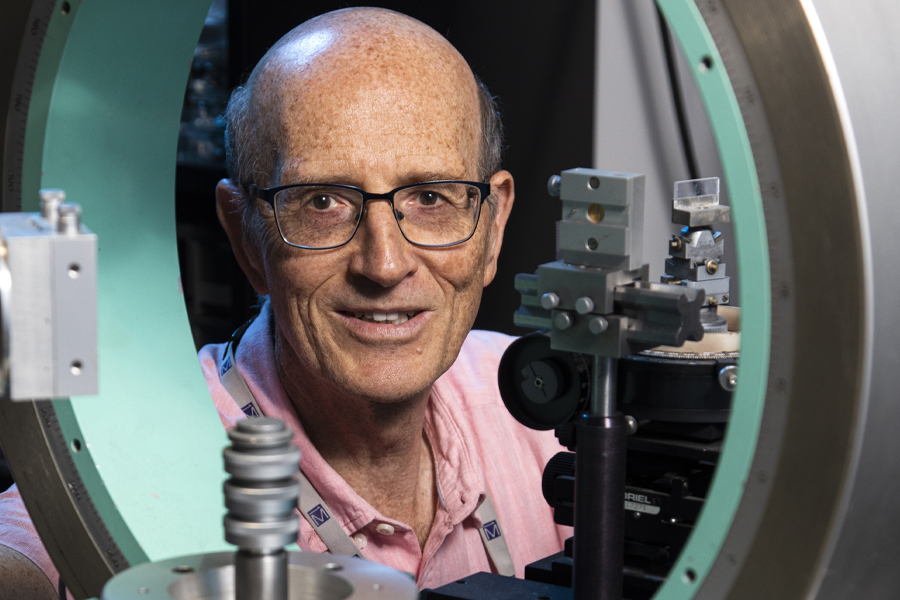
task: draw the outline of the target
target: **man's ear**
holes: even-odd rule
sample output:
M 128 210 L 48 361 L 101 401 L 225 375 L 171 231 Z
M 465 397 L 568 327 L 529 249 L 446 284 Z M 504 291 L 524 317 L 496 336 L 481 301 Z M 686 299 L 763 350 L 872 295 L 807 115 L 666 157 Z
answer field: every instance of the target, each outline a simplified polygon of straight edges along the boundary
M 514 202 L 514 181 L 512 175 L 506 170 L 495 173 L 490 180 L 492 195 L 495 201 L 495 205 L 489 238 L 485 256 L 484 286 L 488 285 L 493 279 L 496 273 L 498 258 L 502 244 L 505 227 Z M 489 207 L 487 214 L 491 214 Z
M 268 294 L 268 287 L 258 247 L 250 242 L 251 236 L 245 236 L 243 208 L 240 200 L 245 196 L 240 187 L 229 179 L 221 179 L 216 188 L 216 206 L 218 218 L 228 237 L 236 259 L 256 292 L 263 295 Z

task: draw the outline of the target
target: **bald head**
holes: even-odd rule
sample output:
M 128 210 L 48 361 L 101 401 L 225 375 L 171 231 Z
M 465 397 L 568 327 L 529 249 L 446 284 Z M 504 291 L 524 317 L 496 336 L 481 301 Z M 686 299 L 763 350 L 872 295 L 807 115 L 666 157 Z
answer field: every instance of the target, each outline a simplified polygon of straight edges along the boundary
M 328 148 L 329 139 L 341 144 L 354 143 L 364 147 L 372 142 L 371 132 L 388 122 L 399 134 L 456 144 L 468 159 L 463 168 L 484 182 L 499 167 L 501 143 L 499 118 L 489 92 L 476 80 L 464 59 L 445 38 L 421 22 L 393 11 L 371 8 L 351 8 L 322 15 L 297 27 L 276 43 L 255 68 L 246 85 L 234 92 L 226 114 L 228 133 L 228 163 L 231 179 L 245 187 L 252 183 L 264 188 L 281 183 L 281 173 L 292 161 L 309 159 L 303 156 L 304 140 L 316 139 L 317 152 Z M 385 148 L 370 146 L 371 153 L 384 152 Z

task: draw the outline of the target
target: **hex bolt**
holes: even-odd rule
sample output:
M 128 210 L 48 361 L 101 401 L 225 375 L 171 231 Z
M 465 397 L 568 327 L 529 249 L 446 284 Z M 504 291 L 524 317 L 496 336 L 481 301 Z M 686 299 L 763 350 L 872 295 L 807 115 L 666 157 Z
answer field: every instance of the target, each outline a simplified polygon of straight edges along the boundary
M 589 313 L 593 311 L 595 306 L 593 300 L 589 297 L 585 296 L 577 299 L 575 305 L 576 311 L 580 314 L 584 315 Z
M 556 197 L 560 196 L 561 191 L 561 177 L 558 175 L 552 175 L 548 181 L 547 188 L 550 195 Z
M 675 252 L 681 251 L 683 247 L 683 243 L 680 237 L 673 237 L 670 241 L 669 245 L 670 251 Z
M 737 382 L 737 367 L 732 364 L 721 369 L 718 375 L 718 380 L 721 387 L 726 391 L 731 392 L 736 388 Z
M 560 301 L 558 295 L 552 292 L 542 294 L 541 301 L 541 305 L 544 309 L 548 310 L 552 310 L 558 306 Z
M 718 260 L 712 259 L 706 262 L 706 271 L 710 274 L 715 274 L 719 268 L 719 264 Z
M 567 329 L 573 325 L 574 321 L 570 313 L 566 312 L 558 312 L 553 318 L 553 322 L 557 329 L 562 330 Z
M 601 334 L 607 330 L 609 326 L 608 322 L 603 316 L 598 316 L 593 318 L 589 321 L 588 328 L 591 333 L 595 335 Z

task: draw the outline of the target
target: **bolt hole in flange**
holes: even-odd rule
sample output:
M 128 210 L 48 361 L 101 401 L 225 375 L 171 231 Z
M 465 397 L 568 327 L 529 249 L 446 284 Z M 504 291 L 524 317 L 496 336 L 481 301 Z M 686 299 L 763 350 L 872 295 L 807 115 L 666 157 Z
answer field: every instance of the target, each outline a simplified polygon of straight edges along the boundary
M 702 72 L 706 72 L 712 69 L 714 63 L 712 57 L 708 56 L 703 56 L 697 68 Z
M 684 574 L 684 579 L 685 583 L 692 584 L 697 580 L 697 574 L 695 570 L 691 568 L 687 568 Z
M 73 451 L 77 453 L 81 451 L 82 446 L 82 442 L 79 439 L 75 438 L 72 441 L 71 446 Z
M 75 376 L 79 376 L 82 372 L 83 366 L 81 360 L 76 360 L 71 363 L 70 372 Z
M 70 3 L 66 1 L 62 3 L 61 9 L 61 13 L 64 15 L 68 15 L 70 13 L 71 9 Z
M 77 279 L 80 275 L 80 265 L 77 263 L 71 263 L 68 268 L 68 276 L 72 279 Z

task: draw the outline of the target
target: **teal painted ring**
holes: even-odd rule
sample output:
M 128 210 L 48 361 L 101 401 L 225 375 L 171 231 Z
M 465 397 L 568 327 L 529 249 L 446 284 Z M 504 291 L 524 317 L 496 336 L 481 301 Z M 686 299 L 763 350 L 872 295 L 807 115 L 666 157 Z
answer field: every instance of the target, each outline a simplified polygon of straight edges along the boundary
M 98 285 L 99 395 L 54 402 L 69 448 L 77 438 L 82 449 L 72 455 L 98 512 L 130 564 L 185 554 L 227 550 L 220 521 L 224 513 L 221 486 L 224 476 L 220 451 L 228 443 L 198 365 L 181 291 L 174 218 L 175 156 L 184 89 L 193 54 L 209 5 L 209 0 L 139 2 L 132 0 L 94 0 L 84 3 L 72 2 L 69 14 L 54 10 L 37 78 L 53 84 L 44 128 L 39 109 L 29 113 L 29 135 L 36 140 L 26 153 L 23 172 L 42 172 L 39 186 L 64 188 L 68 200 L 82 204 L 84 221 L 98 234 Z M 24 210 L 33 210 L 38 190 L 23 188 Z M 55 21 L 67 20 L 68 34 L 61 40 L 51 36 Z M 62 42 L 57 69 L 50 44 Z M 215 200 L 210 189 L 210 211 Z
M 57 402 L 58 413 L 67 441 L 80 440 L 84 449 L 73 455 L 101 516 L 131 564 L 184 554 L 223 550 L 220 448 L 227 443 L 198 369 L 179 287 L 174 224 L 174 161 L 185 76 L 208 4 L 205 0 L 146 2 L 98 0 L 75 6 L 57 68 L 52 59 L 40 67 L 53 86 L 45 124 L 29 123 L 29 134 L 37 139 L 26 156 L 25 171 L 43 173 L 39 186 L 65 188 L 69 199 L 83 205 L 85 222 L 99 235 L 99 284 L 100 396 Z M 695 5 L 689 0 L 657 0 L 693 68 L 719 148 L 734 215 L 745 324 L 742 340 L 741 382 L 736 392 L 732 422 L 704 511 L 689 542 L 657 597 L 673 599 L 691 597 L 711 566 L 733 519 L 754 453 L 765 394 L 770 332 L 768 251 L 758 181 L 742 117 L 716 47 Z M 25 207 L 36 199 L 36 189 L 25 189 Z
M 737 259 L 739 267 L 742 309 L 740 381 L 734 395 L 732 413 L 714 479 L 701 514 L 688 542 L 656 596 L 668 600 L 692 598 L 711 568 L 731 526 L 749 476 L 759 434 L 764 405 L 770 352 L 771 322 L 769 257 L 762 199 L 755 164 L 743 118 L 722 60 L 707 26 L 693 0 L 656 0 L 681 46 L 701 94 L 718 148 L 733 213 Z

